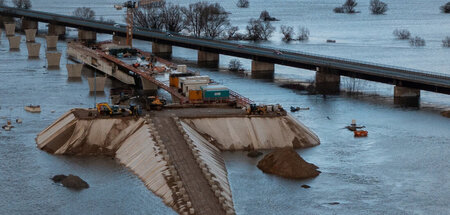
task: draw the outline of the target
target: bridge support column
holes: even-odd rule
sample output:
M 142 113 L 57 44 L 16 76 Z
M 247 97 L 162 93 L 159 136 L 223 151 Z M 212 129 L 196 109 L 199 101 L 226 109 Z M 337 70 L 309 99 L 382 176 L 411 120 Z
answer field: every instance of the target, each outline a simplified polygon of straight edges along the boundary
M 340 75 L 334 70 L 329 68 L 323 67 L 317 67 L 316 71 L 315 86 L 317 92 L 321 94 L 339 94 L 340 90 Z
M 90 91 L 92 92 L 96 91 L 97 92 L 103 92 L 104 90 L 105 83 L 106 79 L 106 77 L 99 77 L 93 78 L 95 77 L 89 77 L 88 79 Z M 95 85 L 94 83 L 95 81 Z
M 47 51 L 48 50 L 56 50 L 57 48 L 58 36 L 46 36 Z
M 161 44 L 153 42 L 152 43 L 152 53 L 156 55 L 157 56 L 164 58 L 171 58 L 172 52 L 172 47 L 171 45 Z
M 411 107 L 418 107 L 420 103 L 420 90 L 418 89 L 411 88 L 398 86 L 394 86 L 394 104 L 402 106 Z
M 113 43 L 119 45 L 126 45 L 126 37 L 124 37 L 113 35 L 112 40 L 113 38 Z
M 28 54 L 28 58 L 39 58 L 41 44 L 39 43 L 27 43 Z
M 83 66 L 83 64 L 66 64 L 66 66 L 68 74 L 68 78 L 79 78 L 81 77 L 81 73 Z
M 37 32 L 38 26 L 38 22 L 36 21 L 24 18 L 23 17 L 22 22 L 21 30 L 31 29 L 35 29 Z
M 6 26 L 3 24 L 10 23 L 14 23 L 14 19 L 13 17 L 5 16 L 0 16 L 0 27 L 4 28 Z
M 27 42 L 35 42 L 35 38 L 37 30 L 38 29 L 25 29 L 26 39 Z
M 20 46 L 21 36 L 10 36 L 9 38 L 8 36 L 10 50 L 19 50 Z
M 54 36 L 58 36 L 60 38 L 64 38 L 66 34 L 66 27 L 64 26 L 53 24 L 48 24 L 48 35 Z
M 214 68 L 218 67 L 219 63 L 219 54 L 215 53 L 208 52 L 199 50 L 198 53 L 198 65 L 206 67 L 210 67 Z
M 259 79 L 273 79 L 274 77 L 274 64 L 272 63 L 270 63 L 258 61 L 253 60 L 252 63 L 251 74 L 252 78 Z
M 60 67 L 60 62 L 61 56 L 62 54 L 58 52 L 46 52 L 47 64 L 47 68 L 50 69 L 56 69 Z
M 158 88 L 159 87 L 155 84 L 143 78 L 141 78 L 143 92 L 146 94 L 156 95 Z
M 14 36 L 15 34 L 15 27 L 16 27 L 15 23 L 5 23 L 4 26 L 5 26 L 5 30 L 6 36 Z
M 96 32 L 83 30 L 79 29 L 78 30 L 78 38 L 80 41 L 89 42 L 95 42 L 97 38 L 97 36 Z

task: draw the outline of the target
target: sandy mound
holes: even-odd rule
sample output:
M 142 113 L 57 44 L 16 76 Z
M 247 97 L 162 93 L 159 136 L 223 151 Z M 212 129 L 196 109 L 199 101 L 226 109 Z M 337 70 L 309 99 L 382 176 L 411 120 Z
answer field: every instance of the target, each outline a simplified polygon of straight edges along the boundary
M 448 111 L 443 111 L 442 110 L 441 115 L 445 117 L 450 118 L 450 110 L 446 110 Z
M 284 148 L 272 152 L 266 155 L 263 159 L 259 161 L 257 167 L 266 173 L 273 174 L 287 178 L 298 179 L 303 179 L 308 178 L 315 177 L 319 175 L 318 167 L 305 161 L 291 148 Z

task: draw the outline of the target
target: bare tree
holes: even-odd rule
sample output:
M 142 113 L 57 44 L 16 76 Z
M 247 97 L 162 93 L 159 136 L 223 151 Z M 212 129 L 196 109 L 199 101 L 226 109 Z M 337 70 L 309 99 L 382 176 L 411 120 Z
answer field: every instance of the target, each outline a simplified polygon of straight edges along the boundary
M 133 22 L 135 26 L 145 28 L 149 28 L 161 30 L 164 26 L 162 21 L 163 19 L 161 18 L 163 13 L 163 10 L 165 6 L 165 1 L 162 1 L 158 2 L 153 2 L 149 4 L 134 10 L 133 17 Z
M 228 71 L 232 71 L 236 72 L 239 71 L 244 71 L 244 69 L 242 63 L 237 59 L 231 59 L 229 63 L 228 69 L 230 70 Z
M 283 40 L 287 42 L 291 41 L 292 39 L 293 41 L 294 32 L 293 27 L 289 26 L 282 25 L 280 28 L 281 33 L 284 35 Z
M 30 9 L 32 6 L 31 0 L 12 0 L 13 3 L 15 7 L 23 9 Z
M 73 16 L 78 17 L 84 19 L 90 20 L 94 20 L 95 18 L 95 13 L 91 8 L 87 7 L 79 7 L 75 9 L 73 13 Z
M 342 6 L 345 12 L 348 13 L 354 13 L 356 12 L 355 10 L 355 6 L 356 8 L 357 4 L 355 0 L 346 0 L 346 2 L 342 5 L 344 6 Z
M 102 16 L 100 16 L 99 21 L 102 22 L 110 24 L 115 24 L 115 21 L 112 19 L 107 19 L 107 20 Z
M 397 38 L 398 39 L 404 40 L 409 39 L 411 34 L 410 33 L 407 29 L 395 29 L 393 33 Z
M 242 40 L 246 37 L 243 34 L 238 32 L 239 31 L 239 27 L 235 26 L 232 26 L 228 27 L 224 36 L 224 39 L 231 40 Z
M 170 3 L 170 4 L 163 8 L 162 15 L 162 20 L 164 27 L 167 31 L 175 32 L 179 32 L 184 28 L 183 21 L 184 23 L 184 18 L 183 14 L 179 5 L 174 5 Z
M 356 1 L 354 0 L 346 0 L 346 1 L 342 6 L 334 8 L 333 12 L 334 11 L 336 13 L 356 13 L 355 8 L 357 5 Z
M 225 30 L 228 25 L 230 24 L 228 16 L 229 16 L 229 13 L 225 11 L 225 9 L 218 3 L 217 3 L 209 5 L 206 9 L 206 11 L 204 19 L 204 28 L 205 36 L 212 38 L 215 38 L 222 34 Z
M 416 36 L 414 37 L 409 40 L 411 46 L 425 46 L 425 40 L 422 38 L 418 36 Z
M 440 7 L 440 10 L 444 13 L 450 13 L 450 2 L 447 2 L 446 4 Z
M 442 41 L 442 46 L 445 47 L 449 48 L 450 46 L 450 37 L 448 36 L 443 40 Z
M 299 27 L 299 31 L 298 40 L 303 41 L 305 41 L 309 39 L 309 37 L 310 33 L 308 28 L 304 27 Z
M 275 30 L 275 27 L 272 26 L 270 22 L 264 22 L 258 19 L 252 19 L 254 18 L 250 19 L 248 25 L 246 26 L 247 32 L 247 39 L 250 40 L 256 41 L 263 40 L 268 40 L 272 34 Z
M 373 15 L 374 14 L 378 15 L 380 14 L 384 14 L 388 9 L 388 8 L 387 4 L 379 0 L 371 0 L 370 2 L 370 6 L 369 8 Z
M 182 8 L 182 11 L 185 16 L 185 27 L 190 31 L 196 36 L 204 35 L 208 37 L 214 38 L 222 34 L 225 30 L 229 23 L 228 13 L 219 3 L 211 4 L 207 2 L 196 2 L 198 3 L 191 4 L 186 8 Z
M 249 1 L 247 0 L 238 0 L 238 2 L 236 4 L 237 7 L 242 8 L 248 8 L 249 6 Z

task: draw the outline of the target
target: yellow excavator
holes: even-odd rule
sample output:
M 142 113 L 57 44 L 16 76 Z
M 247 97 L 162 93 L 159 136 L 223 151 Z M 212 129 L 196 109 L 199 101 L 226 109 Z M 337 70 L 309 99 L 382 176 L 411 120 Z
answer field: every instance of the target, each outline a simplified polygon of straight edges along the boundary
M 162 108 L 166 103 L 166 101 L 164 100 L 159 99 L 158 96 L 150 96 L 148 97 L 147 98 L 147 103 L 150 108 L 150 109 L 161 110 L 162 110 Z
M 96 104 L 97 112 L 100 114 L 98 115 L 111 116 L 117 115 L 128 116 L 133 114 L 133 113 L 130 109 L 126 108 L 122 108 L 117 105 L 110 106 L 108 103 L 98 103 Z

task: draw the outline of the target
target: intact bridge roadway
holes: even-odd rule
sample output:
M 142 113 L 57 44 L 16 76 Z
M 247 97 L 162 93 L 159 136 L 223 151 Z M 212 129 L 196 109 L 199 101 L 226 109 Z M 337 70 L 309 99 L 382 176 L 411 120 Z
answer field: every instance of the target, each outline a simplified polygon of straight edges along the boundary
M 220 54 L 252 59 L 252 77 L 273 77 L 274 71 L 274 64 L 278 64 L 316 71 L 316 87 L 321 86 L 328 90 L 339 90 L 340 75 L 396 85 L 394 96 L 408 96 L 418 97 L 421 90 L 446 94 L 450 94 L 450 75 L 372 63 L 300 52 L 289 50 L 280 50 L 252 45 L 241 45 L 230 42 L 168 33 L 160 31 L 145 29 L 135 29 L 133 38 L 152 42 L 153 52 L 158 55 L 172 54 L 172 46 L 177 46 L 199 50 L 198 58 L 199 62 L 217 65 Z M 92 34 L 99 33 L 113 34 L 117 37 L 124 37 L 126 33 L 126 27 L 97 21 L 85 20 L 76 17 L 44 12 L 7 7 L 1 6 L 0 15 L 21 18 L 27 22 L 42 22 L 65 27 L 72 27 Z

